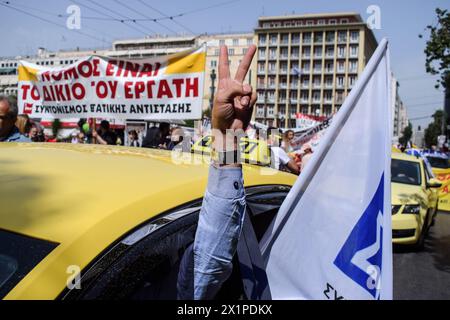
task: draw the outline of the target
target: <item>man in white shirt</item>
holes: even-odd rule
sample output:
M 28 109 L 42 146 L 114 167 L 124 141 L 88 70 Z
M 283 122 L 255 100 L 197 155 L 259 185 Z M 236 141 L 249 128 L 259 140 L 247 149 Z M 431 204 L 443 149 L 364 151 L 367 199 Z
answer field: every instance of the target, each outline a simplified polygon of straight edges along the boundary
M 281 133 L 278 129 L 273 127 L 269 127 L 267 131 L 267 142 L 270 147 L 271 153 L 271 167 L 275 169 L 280 170 L 287 171 L 298 175 L 300 173 L 300 169 L 294 160 L 290 158 L 287 154 L 280 146 L 282 137 L 281 138 Z

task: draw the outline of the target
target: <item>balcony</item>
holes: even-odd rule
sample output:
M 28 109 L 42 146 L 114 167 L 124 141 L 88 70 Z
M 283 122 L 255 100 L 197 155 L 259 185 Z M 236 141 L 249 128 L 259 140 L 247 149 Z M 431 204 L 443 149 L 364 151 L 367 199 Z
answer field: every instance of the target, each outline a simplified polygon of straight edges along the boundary
M 338 43 L 346 43 L 347 42 L 346 37 L 339 37 L 338 39 Z
M 291 55 L 291 59 L 298 59 L 299 58 L 299 54 L 297 53 L 298 54 L 292 53 Z
M 322 88 L 321 87 L 321 83 L 320 82 L 318 83 L 313 83 L 313 88 L 318 89 Z
M 300 38 L 294 38 L 291 40 L 291 44 L 293 45 L 300 44 Z
M 268 69 L 268 74 L 276 74 L 276 70 L 274 69 L 270 69 L 269 71 Z
M 290 100 L 290 103 L 297 103 L 298 99 L 297 101 L 297 97 L 292 97 L 288 100 Z
M 289 42 L 287 40 L 285 41 L 281 41 L 280 44 L 282 46 L 288 46 Z
M 306 104 L 309 103 L 308 99 L 304 97 L 301 97 L 300 99 L 300 103 Z
M 333 36 L 332 38 L 326 38 L 326 43 L 329 44 L 333 44 L 335 40 Z
M 333 85 L 331 84 L 333 83 L 327 82 L 325 84 L 325 88 L 332 88 Z
M 258 45 L 261 46 L 266 46 L 267 42 L 268 41 L 259 41 Z
M 314 97 L 312 100 L 312 102 L 317 104 L 321 102 L 321 101 L 320 97 Z
M 324 70 L 326 74 L 333 74 L 334 70 L 334 69 L 327 68 Z
M 266 55 L 258 55 L 258 59 L 261 60 L 265 60 L 266 59 Z
M 322 59 L 323 55 L 320 53 L 316 53 L 315 55 L 314 53 L 314 58 L 317 59 Z
M 269 55 L 269 60 L 276 60 L 277 58 L 277 56 L 275 55 Z
M 313 69 L 313 73 L 316 74 L 321 74 L 322 73 L 322 69 Z
M 309 89 L 309 82 L 307 83 L 302 83 L 301 86 L 302 89 Z
M 281 88 L 279 89 L 286 89 L 287 87 L 287 83 L 280 83 L 279 87 Z
M 285 104 L 287 100 L 286 101 L 286 97 L 280 97 L 278 101 L 279 104 Z
M 331 104 L 332 102 L 332 98 L 330 97 L 324 97 L 324 103 L 326 103 Z
M 279 74 L 286 75 L 288 71 L 286 70 L 288 69 L 280 69 Z
M 261 111 L 257 111 L 255 115 L 256 118 L 264 118 L 265 116 L 265 115 L 264 111 L 260 112 Z
M 293 90 L 299 89 L 298 88 L 298 84 L 296 83 L 291 83 L 290 85 L 290 89 Z
M 303 44 L 311 44 L 311 39 L 305 38 L 303 40 Z
M 280 54 L 280 59 L 285 60 L 286 60 L 290 57 L 286 54 L 282 54 L 281 56 Z

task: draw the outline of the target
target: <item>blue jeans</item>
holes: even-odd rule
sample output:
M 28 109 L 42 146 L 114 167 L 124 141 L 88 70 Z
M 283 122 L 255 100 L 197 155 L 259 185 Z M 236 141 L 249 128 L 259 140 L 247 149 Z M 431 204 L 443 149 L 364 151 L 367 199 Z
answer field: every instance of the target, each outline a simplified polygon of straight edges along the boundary
M 232 260 L 236 251 L 245 215 L 246 202 L 241 168 L 216 168 L 212 165 L 209 170 L 208 186 L 203 201 L 194 243 L 194 299 L 213 299 L 231 273 L 232 269 Z

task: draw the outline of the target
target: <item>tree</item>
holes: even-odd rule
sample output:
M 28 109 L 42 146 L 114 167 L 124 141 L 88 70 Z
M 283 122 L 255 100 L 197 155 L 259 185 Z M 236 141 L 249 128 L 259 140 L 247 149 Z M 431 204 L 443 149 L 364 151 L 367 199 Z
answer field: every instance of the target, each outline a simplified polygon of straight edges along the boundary
M 404 146 L 408 145 L 406 144 L 411 140 L 412 134 L 412 124 L 409 122 L 407 127 L 404 128 L 402 135 L 399 139 L 399 143 Z
M 434 75 L 441 75 L 435 87 L 438 88 L 441 86 L 449 92 L 450 86 L 450 15 L 449 11 L 436 8 L 437 22 L 434 26 L 430 25 L 426 27 L 430 32 L 430 37 L 426 44 L 426 47 L 424 51 L 426 55 L 426 61 L 425 65 L 427 73 Z M 424 36 L 420 35 L 418 36 L 421 38 Z
M 438 136 L 443 134 L 443 128 L 442 123 L 444 119 L 444 111 L 442 110 L 438 110 L 433 114 L 434 122 L 430 123 L 424 134 L 425 144 L 427 148 L 431 148 L 432 145 L 437 145 L 438 143 L 437 138 Z

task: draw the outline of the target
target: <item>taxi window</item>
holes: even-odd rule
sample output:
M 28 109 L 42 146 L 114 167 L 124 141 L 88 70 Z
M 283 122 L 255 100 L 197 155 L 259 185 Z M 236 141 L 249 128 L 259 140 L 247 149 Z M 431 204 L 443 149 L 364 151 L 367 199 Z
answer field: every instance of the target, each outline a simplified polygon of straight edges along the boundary
M 421 185 L 421 174 L 420 163 L 411 161 L 395 159 L 392 159 L 391 166 L 391 181 L 399 183 L 415 185 Z
M 15 287 L 29 272 L 53 250 L 58 244 L 38 239 L 25 236 L 0 229 L 0 299 L 7 295 L 9 291 Z
M 449 166 L 448 159 L 438 157 L 428 156 L 427 157 L 428 161 L 429 161 L 431 166 L 435 168 L 445 169 L 449 168 Z

